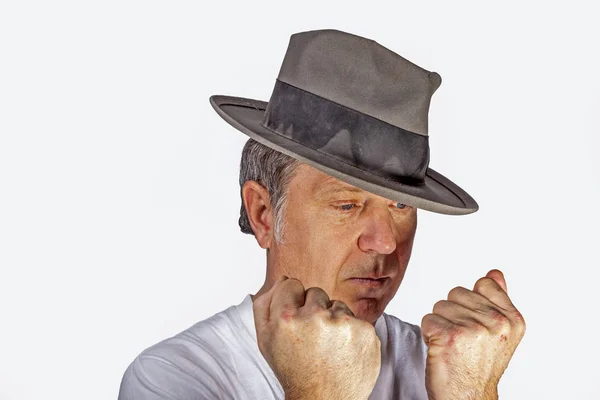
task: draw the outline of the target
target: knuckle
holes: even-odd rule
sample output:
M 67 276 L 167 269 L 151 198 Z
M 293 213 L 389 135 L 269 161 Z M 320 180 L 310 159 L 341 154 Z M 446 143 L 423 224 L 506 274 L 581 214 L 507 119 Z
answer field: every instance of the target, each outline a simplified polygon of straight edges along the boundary
M 458 286 L 449 291 L 447 299 L 451 301 L 459 299 L 464 296 L 467 291 L 469 290 L 461 286 Z
M 365 334 L 361 330 L 359 326 L 351 321 L 333 317 L 332 317 L 324 323 L 323 326 L 327 326 L 327 329 L 335 328 L 335 335 L 341 338 L 345 338 L 349 342 L 353 341 L 356 338 L 360 338 Z
M 316 325 L 319 329 L 323 329 L 326 326 L 336 322 L 329 309 L 320 309 L 313 313 L 309 316 L 304 318 L 309 320 L 312 323 Z
M 469 330 L 471 331 L 475 338 L 482 338 L 489 335 L 489 331 L 487 327 L 480 323 L 472 323 L 474 324 L 470 325 Z
M 328 310 L 328 314 L 325 318 L 327 325 L 335 327 L 336 329 L 340 329 L 340 332 L 345 332 L 347 334 L 355 329 L 350 325 L 352 325 L 350 319 L 341 318 L 334 313 Z
M 517 333 L 521 336 L 523 336 L 526 330 L 526 324 L 525 320 L 523 316 L 519 311 L 515 309 L 512 314 L 512 315 L 514 322 L 513 324 L 516 329 Z
M 327 294 L 323 289 L 319 287 L 313 286 L 306 289 L 307 294 L 308 292 L 312 292 L 317 295 L 321 296 L 325 296 L 328 298 L 329 298 Z
M 516 309 L 515 308 L 513 312 L 512 310 L 512 314 L 513 318 L 516 322 L 517 323 L 524 325 L 526 324 L 524 317 L 521 312 Z
M 483 277 L 479 279 L 475 283 L 474 287 L 474 291 L 478 292 L 482 290 L 485 291 L 491 288 L 494 288 L 496 284 L 495 281 L 491 278 L 487 277 Z
M 326 307 L 331 305 L 330 303 L 330 299 L 326 292 L 321 288 L 319 287 L 311 287 L 306 290 L 305 295 L 305 299 L 309 298 L 313 300 L 318 299 L 323 302 L 326 303 Z
M 492 318 L 493 322 L 493 327 L 498 331 L 504 333 L 508 332 L 511 328 L 511 322 L 508 316 L 494 308 L 489 308 L 488 315 Z
M 509 323 L 509 319 L 506 315 L 495 308 L 491 307 L 490 308 L 488 312 L 490 315 L 498 324 L 505 325 Z
M 432 311 L 433 313 L 438 314 L 449 305 L 447 300 L 438 300 L 434 305 Z
M 331 302 L 331 308 L 333 312 L 341 312 L 345 314 L 351 315 L 353 318 L 355 315 L 351 309 L 343 302 L 338 300 L 334 300 L 332 301 Z
M 350 309 L 349 308 L 343 301 L 339 300 L 331 300 L 332 307 L 338 307 L 346 309 Z
M 450 333 L 450 337 L 453 338 L 452 342 L 460 343 L 464 343 L 481 342 L 486 340 L 490 336 L 490 332 L 487 327 L 476 321 L 469 321 L 467 322 L 463 322 L 463 325 L 457 325 L 451 329 Z
M 290 286 L 294 288 L 295 289 L 300 288 L 304 291 L 304 287 L 300 280 L 299 280 L 295 278 L 289 278 L 283 282 L 281 286 Z
M 421 327 L 421 329 L 425 329 L 430 325 L 433 320 L 433 313 L 428 313 L 422 317 L 420 325 Z
M 470 330 L 469 341 L 468 339 L 469 344 L 476 343 L 482 344 L 484 343 L 489 344 L 490 338 L 491 340 L 492 335 L 488 328 L 480 324 L 472 327 L 471 332 Z
M 424 316 L 421 321 L 420 328 L 421 326 L 421 331 L 424 336 L 429 337 L 440 333 L 444 328 L 444 327 L 439 324 L 439 320 L 437 315 L 433 313 L 429 313 Z

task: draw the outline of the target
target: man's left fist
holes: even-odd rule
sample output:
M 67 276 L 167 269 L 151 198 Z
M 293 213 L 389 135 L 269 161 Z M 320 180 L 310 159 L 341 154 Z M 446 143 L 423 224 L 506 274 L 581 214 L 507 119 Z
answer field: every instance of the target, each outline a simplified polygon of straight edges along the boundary
M 491 270 L 487 275 L 476 282 L 472 291 L 462 287 L 456 287 L 449 292 L 447 300 L 438 301 L 433 308 L 433 312 L 423 317 L 421 324 L 422 335 L 428 347 L 426 366 L 426 388 L 430 400 L 463 399 L 489 400 L 498 398 L 497 385 L 525 331 L 526 325 L 523 317 L 513 304 L 507 294 L 507 289 L 503 274 L 498 270 Z

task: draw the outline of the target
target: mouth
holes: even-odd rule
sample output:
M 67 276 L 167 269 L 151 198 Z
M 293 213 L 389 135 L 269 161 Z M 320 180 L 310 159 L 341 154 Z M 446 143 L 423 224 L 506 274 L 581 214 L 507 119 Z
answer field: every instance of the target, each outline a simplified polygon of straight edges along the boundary
M 381 287 L 389 280 L 389 277 L 373 278 L 360 277 L 356 277 L 354 278 L 350 278 L 351 283 L 352 282 L 363 286 L 376 288 Z

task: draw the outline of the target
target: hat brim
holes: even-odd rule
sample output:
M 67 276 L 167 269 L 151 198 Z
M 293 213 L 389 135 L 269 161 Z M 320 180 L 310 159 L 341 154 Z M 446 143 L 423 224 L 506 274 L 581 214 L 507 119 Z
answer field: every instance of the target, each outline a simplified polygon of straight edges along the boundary
M 310 148 L 266 128 L 262 124 L 267 103 L 263 101 L 237 97 L 218 95 L 210 96 L 210 103 L 218 114 L 229 124 L 256 141 L 275 150 L 292 157 L 344 182 L 372 193 L 407 205 L 442 214 L 457 215 L 471 214 L 479 209 L 478 205 L 472 197 L 449 179 L 428 167 L 423 185 L 418 186 L 403 184 L 387 177 L 383 177 L 351 165 L 346 162 L 324 153 Z

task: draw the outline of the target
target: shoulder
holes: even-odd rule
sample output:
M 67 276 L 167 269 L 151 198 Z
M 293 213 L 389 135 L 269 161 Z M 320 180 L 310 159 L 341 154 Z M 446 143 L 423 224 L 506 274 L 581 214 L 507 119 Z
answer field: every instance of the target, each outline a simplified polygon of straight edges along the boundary
M 181 399 L 204 398 L 219 399 L 231 384 L 231 374 L 233 359 L 231 348 L 240 345 L 240 331 L 236 329 L 235 316 L 232 312 L 234 305 L 194 325 L 172 337 L 164 340 L 142 351 L 128 367 L 122 379 L 119 396 L 119 400 L 149 399 Z

